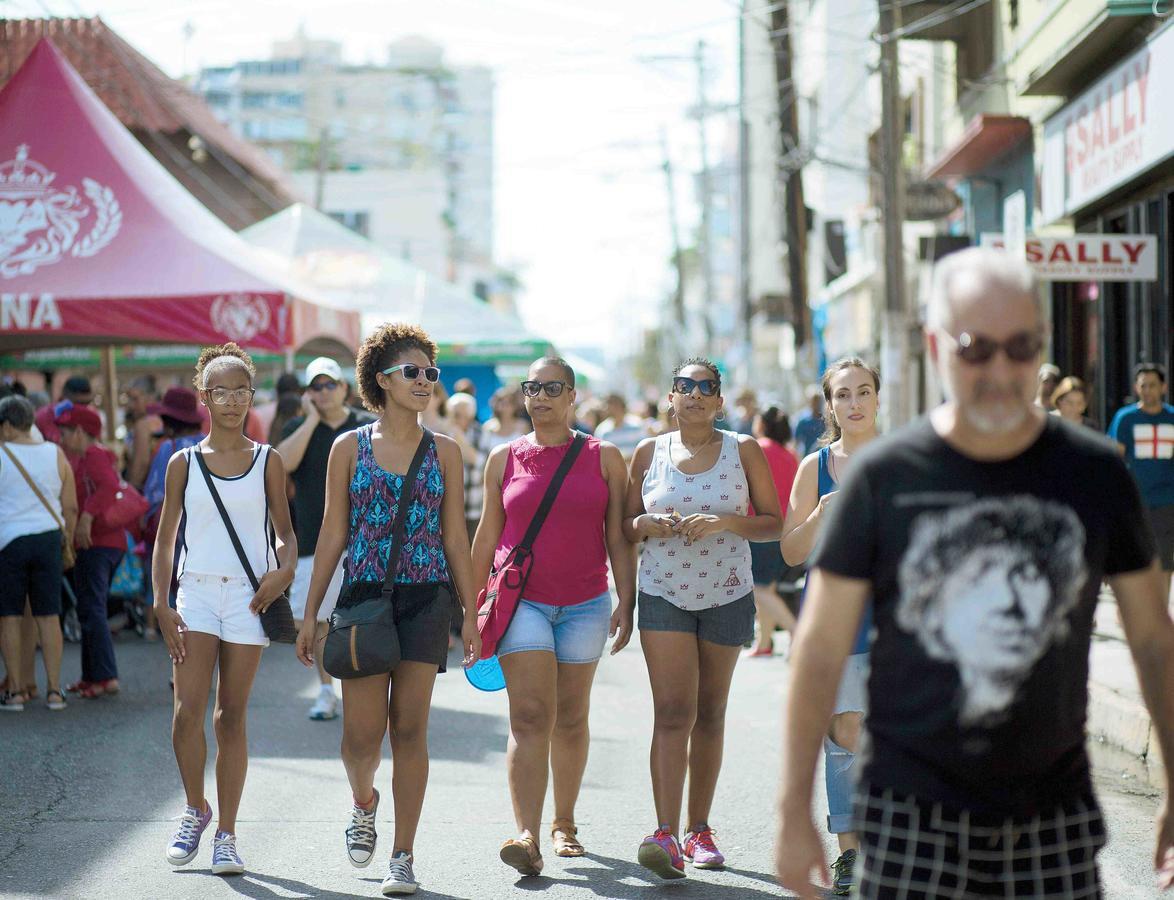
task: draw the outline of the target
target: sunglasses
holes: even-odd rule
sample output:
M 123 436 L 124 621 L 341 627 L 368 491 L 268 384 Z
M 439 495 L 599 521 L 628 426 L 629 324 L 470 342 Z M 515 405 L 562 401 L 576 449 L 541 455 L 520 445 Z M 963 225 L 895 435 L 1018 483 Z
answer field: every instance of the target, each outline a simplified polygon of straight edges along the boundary
M 412 381 L 416 380 L 422 372 L 426 380 L 431 383 L 436 383 L 439 379 L 441 370 L 437 367 L 433 366 L 421 367 L 414 364 L 401 364 L 382 370 L 382 374 L 389 375 L 396 371 L 401 371 L 405 380 Z
M 521 384 L 521 390 L 526 397 L 534 398 L 538 396 L 540 392 L 545 391 L 548 398 L 555 398 L 559 397 L 568 385 L 564 382 L 560 381 L 550 381 L 546 382 L 534 381 L 523 381 Z
M 981 365 L 991 361 L 1001 349 L 1010 361 L 1016 363 L 1029 363 L 1037 359 L 1043 347 L 1043 339 L 1039 334 L 1032 332 L 1020 332 L 1001 342 L 984 336 L 963 332 L 956 338 L 945 331 L 941 332 L 955 345 L 955 353 L 964 362 L 971 365 Z
M 316 383 L 309 385 L 309 390 L 316 393 L 327 391 L 332 391 L 336 389 L 340 386 L 338 382 L 332 380 L 318 383 Z
M 702 396 L 711 397 L 717 395 L 720 391 L 720 380 L 714 379 L 703 379 L 699 380 L 682 376 L 675 376 L 672 383 L 672 392 L 684 395 L 691 395 L 695 389 L 699 389 Z

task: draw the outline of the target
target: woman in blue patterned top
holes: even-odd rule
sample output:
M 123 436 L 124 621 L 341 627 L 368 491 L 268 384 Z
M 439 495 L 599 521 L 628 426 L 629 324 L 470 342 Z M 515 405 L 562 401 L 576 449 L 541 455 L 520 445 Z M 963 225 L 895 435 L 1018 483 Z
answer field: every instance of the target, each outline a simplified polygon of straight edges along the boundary
M 457 443 L 440 434 L 428 449 L 413 485 L 405 486 L 405 474 L 425 433 L 418 423 L 439 378 L 435 344 L 419 327 L 403 324 L 385 324 L 365 340 L 356 359 L 356 381 L 365 405 L 380 416 L 376 422 L 340 436 L 334 443 L 328 462 L 325 509 L 297 652 L 304 664 L 313 665 L 317 614 L 332 575 L 345 551 L 344 582 L 339 608 L 380 595 L 389 565 L 395 566 L 397 628 L 402 660 L 392 673 L 343 680 L 343 759 L 355 801 L 345 839 L 351 865 L 368 866 L 376 848 L 375 818 L 380 795 L 373 785 L 385 731 L 390 736 L 394 765 L 392 783 L 395 812 L 395 837 L 383 894 L 405 894 L 415 891 L 412 852 L 428 775 L 427 724 L 436 672 L 445 670 L 451 614 L 450 589 L 462 601 L 465 665 L 478 658 L 480 650 L 463 492 L 464 465 Z M 390 561 L 392 527 L 403 498 L 409 505 L 399 559 Z

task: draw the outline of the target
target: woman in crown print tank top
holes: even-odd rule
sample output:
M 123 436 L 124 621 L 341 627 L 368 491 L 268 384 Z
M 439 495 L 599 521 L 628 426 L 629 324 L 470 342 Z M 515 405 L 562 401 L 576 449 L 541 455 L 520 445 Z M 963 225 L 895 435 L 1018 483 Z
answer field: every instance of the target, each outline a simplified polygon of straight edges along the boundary
M 684 878 L 684 859 L 691 860 L 695 868 L 717 868 L 724 864 L 709 819 L 724 743 L 724 713 L 733 671 L 743 645 L 752 638 L 755 615 L 749 541 L 778 541 L 782 524 L 779 501 L 766 458 L 756 440 L 714 427 L 722 411 L 721 377 L 716 365 L 706 359 L 690 359 L 673 373 L 669 403 L 679 430 L 642 442 L 632 459 L 625 513 L 625 530 L 631 540 L 644 545 L 638 580 L 638 626 L 654 699 L 651 771 L 657 827 L 639 846 L 639 862 L 663 878 Z M 686 836 L 683 850 L 677 839 L 687 769 L 690 777 Z

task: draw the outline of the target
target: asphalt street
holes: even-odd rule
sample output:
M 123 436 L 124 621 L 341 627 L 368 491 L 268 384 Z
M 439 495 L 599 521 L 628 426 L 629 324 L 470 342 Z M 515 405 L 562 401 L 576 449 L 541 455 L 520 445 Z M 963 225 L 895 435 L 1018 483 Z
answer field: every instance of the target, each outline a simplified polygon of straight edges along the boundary
M 349 867 L 342 838 L 349 817 L 350 795 L 338 752 L 341 723 L 306 720 L 316 685 L 286 645 L 268 649 L 254 690 L 249 723 L 251 761 L 238 828 L 238 846 L 249 870 L 243 877 L 221 878 L 210 874 L 210 833 L 192 865 L 176 871 L 162 855 L 184 800 L 169 741 L 168 663 L 162 643 L 147 644 L 132 635 L 116 641 L 124 689 L 118 697 L 72 701 L 65 712 L 50 712 L 37 700 L 25 712 L 0 715 L 0 897 L 171 898 L 377 898 L 391 835 L 391 803 L 380 814 L 380 850 L 376 862 L 363 871 Z M 431 723 L 431 776 L 415 858 L 421 898 L 648 898 L 664 896 L 718 900 L 782 896 L 771 874 L 781 712 L 787 677 L 785 659 L 742 659 L 736 672 L 729 710 L 726 758 L 712 819 L 730 866 L 723 872 L 691 872 L 686 882 L 661 883 L 634 862 L 639 841 L 654 825 L 647 762 L 651 717 L 650 691 L 637 641 L 601 664 L 593 697 L 592 750 L 577 818 L 588 858 L 562 861 L 547 853 L 544 876 L 521 880 L 496 857 L 500 842 L 514 832 L 504 765 L 507 726 L 505 693 L 487 695 L 470 688 L 456 663 L 438 679 Z M 1144 768 L 1097 750 L 1098 785 L 1113 837 L 1102 861 L 1107 898 L 1155 897 L 1150 862 L 1157 794 L 1144 780 Z M 66 647 L 65 678 L 76 679 L 79 663 L 77 646 Z M 378 784 L 390 800 L 390 755 L 387 749 Z M 214 792 L 210 758 L 208 786 Z

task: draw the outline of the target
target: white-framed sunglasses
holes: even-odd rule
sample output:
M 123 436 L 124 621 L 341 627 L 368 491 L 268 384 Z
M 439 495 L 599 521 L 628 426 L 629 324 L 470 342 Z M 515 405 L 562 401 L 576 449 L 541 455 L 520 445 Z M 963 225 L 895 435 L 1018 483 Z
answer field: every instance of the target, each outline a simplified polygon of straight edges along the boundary
M 420 367 L 414 364 L 401 364 L 382 370 L 382 374 L 390 376 L 393 372 L 401 371 L 405 380 L 414 381 L 419 377 L 422 372 L 426 380 L 431 383 L 435 383 L 439 380 L 441 369 L 435 366 Z

